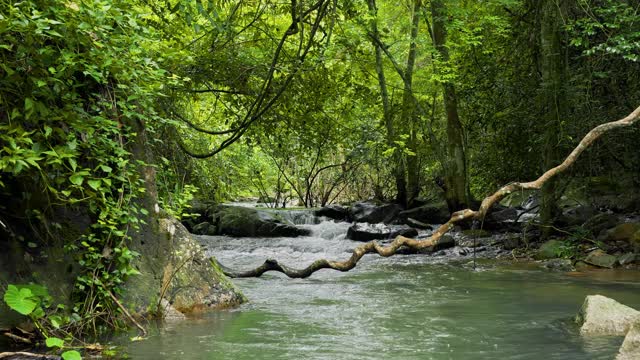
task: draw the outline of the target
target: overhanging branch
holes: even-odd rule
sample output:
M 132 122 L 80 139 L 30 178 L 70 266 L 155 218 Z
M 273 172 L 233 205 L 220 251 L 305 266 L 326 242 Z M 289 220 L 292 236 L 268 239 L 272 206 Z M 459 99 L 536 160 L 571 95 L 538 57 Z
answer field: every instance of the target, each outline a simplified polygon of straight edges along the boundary
M 536 180 L 524 183 L 514 182 L 504 186 L 494 193 L 483 200 L 478 210 L 465 209 L 455 212 L 447 222 L 439 227 L 429 238 L 422 240 L 417 240 L 399 236 L 388 246 L 381 246 L 375 241 L 368 242 L 355 248 L 350 258 L 344 261 L 332 261 L 324 259 L 317 260 L 305 268 L 301 269 L 292 268 L 279 264 L 276 260 L 268 259 L 260 266 L 251 270 L 240 272 L 233 271 L 225 268 L 224 273 L 228 276 L 237 278 L 246 277 L 258 277 L 266 272 L 273 271 L 281 272 L 291 278 L 305 278 L 322 269 L 332 269 L 345 272 L 353 269 L 364 255 L 370 253 L 376 253 L 384 257 L 392 256 L 402 247 L 418 250 L 437 245 L 442 236 L 452 229 L 456 223 L 470 219 L 482 221 L 492 206 L 511 193 L 520 190 L 540 189 L 544 183 L 567 170 L 588 147 L 605 133 L 617 129 L 630 126 L 637 122 L 640 117 L 640 106 L 624 118 L 619 120 L 602 124 L 589 131 L 571 153 L 566 157 L 562 163 L 544 173 Z

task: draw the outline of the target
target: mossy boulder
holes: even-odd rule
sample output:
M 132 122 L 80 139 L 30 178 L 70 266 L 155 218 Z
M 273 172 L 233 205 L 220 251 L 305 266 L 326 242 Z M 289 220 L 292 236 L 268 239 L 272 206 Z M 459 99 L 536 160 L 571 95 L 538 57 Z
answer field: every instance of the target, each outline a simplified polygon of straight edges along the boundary
M 631 245 L 633 249 L 636 253 L 640 253 L 640 230 L 634 233 L 630 240 Z
M 605 242 L 618 241 L 624 241 L 631 242 L 634 237 L 636 233 L 640 231 L 640 223 L 623 223 L 618 225 L 606 232 L 602 238 Z
M 561 251 L 564 244 L 561 240 L 549 240 L 541 245 L 537 252 L 535 253 L 534 258 L 538 260 L 544 260 L 548 259 L 557 258 Z
M 598 249 L 598 250 L 591 251 L 583 261 L 587 263 L 598 267 L 607 268 L 612 268 L 616 266 L 618 262 L 617 257 L 608 254 L 602 250 Z
M 133 263 L 140 274 L 129 279 L 124 294 L 124 302 L 126 306 L 138 313 L 144 314 L 157 312 L 163 298 L 176 310 L 185 314 L 211 309 L 231 307 L 239 304 L 247 300 L 225 276 L 215 258 L 207 258 L 201 246 L 177 219 L 161 217 L 134 237 L 132 248 L 141 254 Z M 156 239 L 150 239 L 153 235 Z
M 590 295 L 586 297 L 581 309 L 576 317 L 576 321 L 580 328 L 581 335 L 611 335 L 624 336 L 630 329 L 632 325 L 640 321 L 640 312 L 632 308 L 622 304 L 614 300 L 601 295 Z
M 226 235 L 236 237 L 289 237 L 306 236 L 310 234 L 309 229 L 300 228 L 287 223 L 275 212 L 259 210 L 252 208 L 238 206 L 212 205 L 202 212 L 197 224 L 192 227 L 193 233 L 201 235 Z

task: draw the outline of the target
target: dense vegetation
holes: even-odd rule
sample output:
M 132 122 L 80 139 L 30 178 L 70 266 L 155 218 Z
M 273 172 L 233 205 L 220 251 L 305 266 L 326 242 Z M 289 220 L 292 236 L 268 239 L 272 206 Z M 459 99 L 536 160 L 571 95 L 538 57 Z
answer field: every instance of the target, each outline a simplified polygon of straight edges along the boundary
M 47 320 L 40 321 L 45 337 L 64 337 L 103 324 L 117 326 L 122 283 L 137 272 L 129 264 L 136 255 L 127 245 L 156 199 L 165 211 L 180 218 L 195 193 L 202 200 L 222 201 L 257 196 L 277 207 L 292 203 L 307 207 L 372 198 L 410 206 L 443 193 L 451 211 L 474 205 L 476 200 L 509 181 L 530 179 L 557 163 L 593 125 L 624 116 L 640 103 L 640 3 L 636 0 L 492 0 L 480 2 L 428 0 L 390 1 L 290 1 L 119 0 L 109 1 L 1 0 L 0 15 L 0 250 L 13 256 L 20 278 L 18 260 L 32 255 L 44 244 L 62 241 L 67 259 L 71 259 L 76 277 L 70 309 L 56 308 L 46 300 Z M 557 201 L 568 188 L 586 188 L 623 179 L 631 187 L 640 187 L 640 158 L 636 149 L 639 128 L 611 135 L 588 153 L 571 174 L 544 188 L 543 214 L 548 220 L 557 213 Z M 61 223 L 75 213 L 86 215 L 86 230 L 70 234 Z M 17 296 L 27 300 L 34 290 L 13 288 Z

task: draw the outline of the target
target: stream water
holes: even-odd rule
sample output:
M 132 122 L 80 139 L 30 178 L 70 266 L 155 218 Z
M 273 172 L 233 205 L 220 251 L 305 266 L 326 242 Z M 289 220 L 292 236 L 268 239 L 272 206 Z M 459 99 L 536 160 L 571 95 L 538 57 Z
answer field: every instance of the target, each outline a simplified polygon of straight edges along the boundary
M 569 274 L 547 271 L 534 264 L 515 264 L 479 258 L 475 270 L 470 256 L 455 258 L 420 255 L 408 255 L 385 258 L 367 254 L 355 270 L 344 273 L 324 269 L 307 279 L 288 279 L 280 274 L 266 273 L 262 278 L 233 280 L 251 301 L 236 309 L 211 313 L 197 319 L 165 324 L 154 329 L 148 339 L 140 342 L 126 342 L 124 352 L 134 359 L 549 359 L 613 359 L 622 341 L 620 337 L 582 338 L 571 321 L 587 294 L 601 294 L 640 309 L 640 279 L 636 273 L 606 272 L 592 274 Z M 275 258 L 291 266 L 305 266 L 317 258 L 345 259 L 358 243 L 344 239 L 349 224 L 324 221 L 316 224 L 301 216 L 295 221 L 312 230 L 312 236 L 299 238 L 259 238 L 197 237 L 225 266 L 241 269 L 257 266 L 267 258 Z

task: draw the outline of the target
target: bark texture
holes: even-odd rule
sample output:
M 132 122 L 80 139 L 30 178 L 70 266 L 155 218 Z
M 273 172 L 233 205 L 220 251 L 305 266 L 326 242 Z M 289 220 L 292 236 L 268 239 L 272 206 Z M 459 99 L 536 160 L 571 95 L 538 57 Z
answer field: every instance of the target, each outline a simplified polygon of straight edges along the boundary
M 446 154 L 445 160 L 443 165 L 445 174 L 445 196 L 450 211 L 455 211 L 466 208 L 470 205 L 470 194 L 467 177 L 467 167 L 463 127 L 460 121 L 458 110 L 457 98 L 454 84 L 450 82 L 443 82 L 443 94 L 445 110 L 447 118 L 447 129 L 446 133 L 447 137 Z M 433 21 L 433 42 L 443 62 L 447 63 L 449 60 L 449 54 L 446 45 L 447 30 L 446 27 L 446 9 L 442 0 L 431 0 L 431 9 Z

